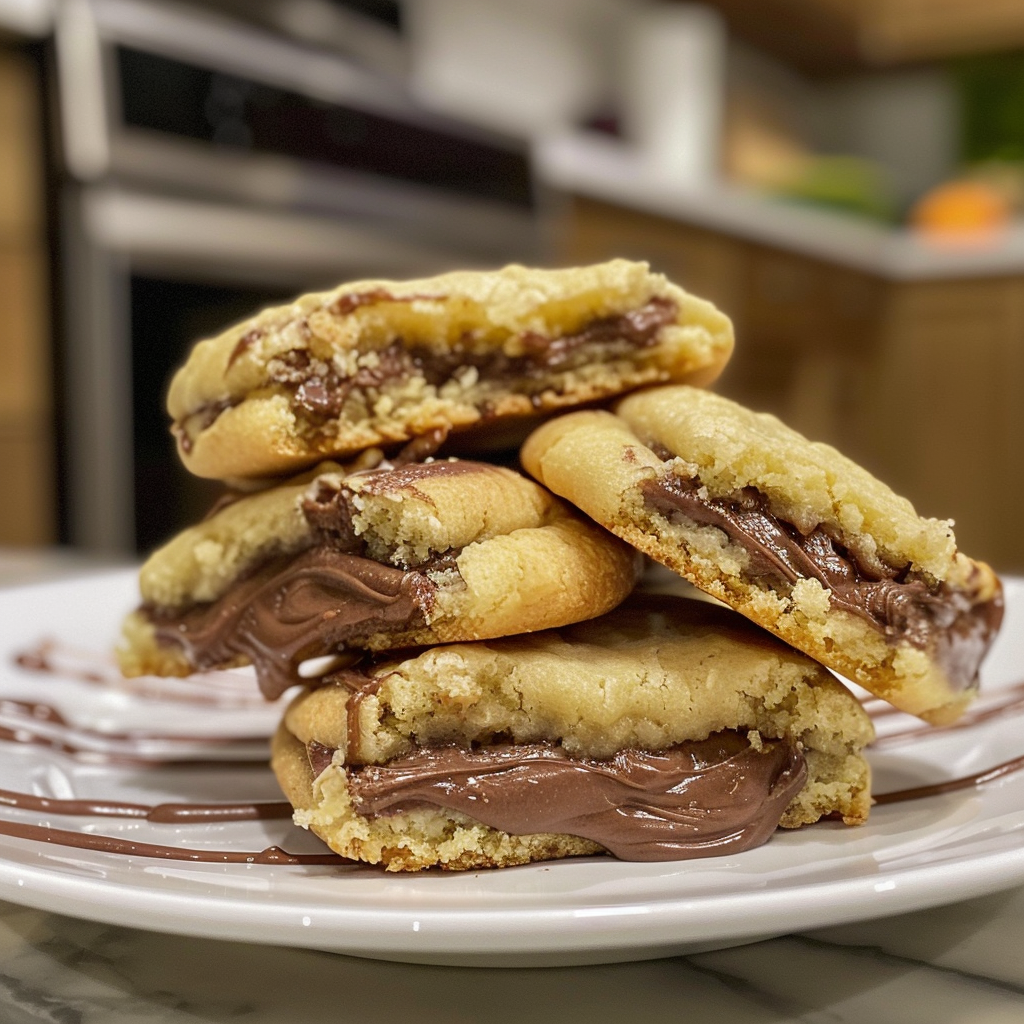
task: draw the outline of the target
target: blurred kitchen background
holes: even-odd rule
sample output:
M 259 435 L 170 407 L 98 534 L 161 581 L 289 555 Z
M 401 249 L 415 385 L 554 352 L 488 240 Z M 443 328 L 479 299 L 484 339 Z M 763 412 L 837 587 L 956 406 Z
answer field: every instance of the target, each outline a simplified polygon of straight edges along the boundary
M 106 557 L 146 552 L 208 507 L 217 489 L 179 469 L 162 407 L 167 381 L 191 343 L 268 303 L 355 277 L 415 275 L 518 261 L 560 266 L 620 256 L 644 259 L 733 316 L 739 344 L 719 389 L 849 453 L 913 500 L 920 513 L 955 519 L 961 548 L 1006 570 L 1024 570 L 1024 4 L 995 0 L 715 0 L 705 5 L 659 0 L 308 0 L 0 0 L 0 548 L 61 546 Z

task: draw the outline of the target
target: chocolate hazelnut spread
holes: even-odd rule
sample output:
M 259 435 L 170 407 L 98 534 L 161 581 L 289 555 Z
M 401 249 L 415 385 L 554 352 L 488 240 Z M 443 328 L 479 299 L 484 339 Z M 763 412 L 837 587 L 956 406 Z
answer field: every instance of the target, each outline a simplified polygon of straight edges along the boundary
M 299 680 L 298 669 L 303 660 L 342 651 L 348 644 L 382 632 L 402 632 L 422 626 L 435 598 L 436 586 L 425 574 L 384 565 L 370 559 L 319 545 L 294 558 L 275 559 L 235 585 L 220 600 L 179 612 L 149 611 L 159 640 L 181 646 L 197 669 L 213 667 L 243 658 L 253 663 L 261 690 L 268 699 L 275 699 Z
M 727 730 L 702 741 L 687 742 L 657 753 L 626 749 L 608 760 L 571 757 L 553 744 L 496 745 L 469 750 L 449 746 L 421 748 L 386 764 L 347 768 L 347 780 L 355 811 L 365 816 L 393 814 L 424 804 L 461 812 L 491 827 L 513 834 L 553 833 L 574 835 L 595 841 L 621 860 L 658 861 L 721 855 L 748 849 L 766 842 L 807 777 L 801 750 L 789 740 L 765 740 L 762 751 L 755 750 L 744 736 Z M 326 767 L 325 748 L 309 751 L 313 771 Z
M 970 594 L 916 577 L 909 567 L 894 568 L 881 564 L 867 565 L 820 526 L 807 535 L 770 512 L 767 498 L 752 487 L 731 498 L 712 498 L 703 491 L 700 481 L 670 473 L 644 481 L 640 486 L 648 506 L 668 517 L 679 513 L 698 525 L 716 527 L 748 552 L 747 579 L 770 587 L 789 586 L 803 578 L 818 579 L 830 592 L 830 605 L 871 622 L 890 642 L 904 641 L 929 652 L 945 671 L 952 688 L 962 691 L 976 685 L 979 666 L 1001 623 L 1003 608 L 1001 596 L 975 604 Z
M 448 426 L 433 429 L 413 438 L 401 448 L 397 455 L 389 459 L 392 465 L 399 466 L 415 463 L 419 463 L 434 456 L 444 443 L 451 431 Z
M 345 761 L 349 764 L 362 763 L 363 757 L 361 748 L 359 720 L 360 708 L 365 698 L 377 693 L 386 676 L 375 677 L 371 672 L 372 664 L 364 664 L 353 668 L 343 669 L 332 673 L 323 680 L 323 685 L 336 685 L 345 687 L 349 691 L 346 703 L 346 740 Z M 320 773 L 330 761 L 333 755 L 333 750 L 314 743 L 310 748 L 311 766 L 316 774 Z M 312 762 L 313 746 L 320 748 L 318 756 L 321 762 L 326 756 L 326 763 L 321 763 L 319 768 Z
M 434 604 L 437 587 L 431 576 L 441 572 L 457 572 L 457 551 L 444 552 L 414 566 L 395 567 L 370 558 L 352 523 L 352 491 L 323 485 L 303 502 L 303 512 L 311 528 L 310 547 L 298 553 L 269 559 L 230 587 L 218 600 L 184 609 L 145 608 L 159 641 L 181 647 L 198 670 L 243 660 L 253 662 L 260 687 L 267 699 L 275 699 L 297 682 L 300 663 L 310 658 L 342 652 L 347 646 L 379 633 L 402 633 L 423 627 Z M 363 491 L 375 493 L 431 477 L 484 471 L 486 467 L 469 461 L 439 461 L 369 471 L 361 476 Z
M 385 470 L 371 470 L 359 475 L 359 485 L 360 493 L 379 495 L 415 484 L 419 481 L 442 476 L 450 477 L 495 472 L 495 468 L 492 464 L 463 459 L 423 462 L 406 462 Z
M 219 401 L 206 404 L 196 411 L 194 415 L 196 421 L 193 427 L 194 433 L 198 434 L 212 425 L 224 411 L 238 404 L 238 400 L 224 399 Z M 194 444 L 193 436 L 184 426 L 181 422 L 174 422 L 171 427 L 171 431 L 186 454 L 191 452 Z
M 314 429 L 340 416 L 352 391 L 377 391 L 391 383 L 418 376 L 438 388 L 466 368 L 476 369 L 481 380 L 499 382 L 514 392 L 530 395 L 550 388 L 550 374 L 568 371 L 588 362 L 620 358 L 630 351 L 656 345 L 661 329 L 674 322 L 679 308 L 671 299 L 655 296 L 642 306 L 625 313 L 592 320 L 576 332 L 553 337 L 530 331 L 522 337 L 524 355 L 508 356 L 499 347 L 480 352 L 456 343 L 448 352 L 397 340 L 375 353 L 377 359 L 348 376 L 340 375 L 332 363 L 317 358 L 305 347 L 281 353 L 268 363 L 268 380 L 290 394 L 294 406 Z M 193 422 L 188 432 L 181 421 L 172 428 L 186 453 L 191 449 L 195 434 L 208 428 L 227 409 L 245 400 L 243 396 L 212 402 L 192 411 L 187 418 Z M 384 302 L 443 298 L 435 296 L 394 297 L 380 288 L 366 293 L 343 296 L 334 305 L 334 312 L 343 316 L 362 306 Z M 229 368 L 262 334 L 254 330 L 240 340 L 228 361 Z
M 415 294 L 400 296 L 396 296 L 384 288 L 375 288 L 362 292 L 347 293 L 338 297 L 330 306 L 331 312 L 339 316 L 349 315 L 357 309 L 385 302 L 400 303 L 409 303 L 421 301 L 432 302 L 445 301 L 446 295 Z

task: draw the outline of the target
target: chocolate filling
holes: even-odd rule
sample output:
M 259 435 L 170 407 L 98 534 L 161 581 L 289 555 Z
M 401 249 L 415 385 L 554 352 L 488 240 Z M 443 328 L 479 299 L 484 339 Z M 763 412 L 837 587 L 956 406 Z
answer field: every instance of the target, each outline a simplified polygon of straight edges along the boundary
M 685 742 L 660 752 L 624 750 L 607 760 L 571 757 L 555 744 L 496 745 L 469 750 L 448 746 L 422 748 L 388 763 L 345 769 L 355 811 L 369 817 L 399 813 L 424 804 L 463 813 L 493 828 L 515 835 L 550 833 L 574 835 L 596 842 L 620 859 L 634 861 L 666 861 L 736 853 L 765 843 L 777 826 L 785 809 L 806 782 L 806 764 L 798 746 L 789 740 L 768 740 L 759 752 L 739 733 L 725 730 L 702 741 Z M 318 744 L 309 747 L 310 764 L 316 775 L 328 765 L 330 751 Z
M 311 527 L 310 547 L 298 553 L 268 559 L 231 586 L 218 600 L 185 608 L 144 607 L 159 642 L 181 647 L 196 669 L 207 669 L 242 659 L 253 662 L 261 690 L 268 699 L 274 699 L 300 680 L 297 669 L 306 659 L 339 653 L 377 633 L 403 633 L 424 627 L 433 607 L 438 587 L 431 576 L 444 572 L 457 572 L 458 550 L 437 554 L 425 562 L 402 567 L 384 564 L 369 557 L 352 524 L 351 491 L 322 487 L 316 495 L 305 500 L 302 510 Z M 372 494 L 431 476 L 481 471 L 478 464 L 467 462 L 438 462 L 371 471 L 365 475 L 365 490 Z
M 930 653 L 946 673 L 953 690 L 964 690 L 976 685 L 979 666 L 1002 620 L 1002 598 L 975 603 L 969 593 L 926 581 L 907 566 L 896 569 L 879 562 L 869 566 L 820 526 L 806 535 L 770 512 L 767 498 L 751 486 L 732 498 L 712 498 L 701 494 L 701 481 L 668 474 L 642 482 L 641 490 L 649 507 L 669 518 L 679 513 L 697 525 L 717 527 L 749 554 L 745 575 L 749 582 L 772 589 L 787 589 L 802 578 L 816 579 L 830 591 L 830 605 L 870 622 L 890 643 L 905 642 Z
M 238 404 L 238 400 L 224 399 L 219 401 L 202 406 L 195 414 L 198 420 L 195 426 L 195 434 L 200 433 L 212 425 L 224 411 Z M 171 427 L 171 432 L 179 443 L 183 451 L 187 454 L 192 451 L 194 443 L 193 438 L 180 422 L 174 422 Z
M 421 572 L 404 570 L 320 545 L 297 556 L 274 559 L 234 586 L 217 601 L 177 612 L 148 609 L 158 640 L 181 646 L 196 669 L 208 669 L 243 658 L 253 663 L 262 693 L 271 700 L 299 681 L 298 668 L 307 659 L 343 651 L 346 646 L 382 632 L 401 632 L 422 627 L 435 599 L 436 585 Z
M 294 349 L 273 359 L 268 368 L 270 382 L 283 388 L 311 427 L 318 428 L 339 417 L 352 391 L 378 391 L 389 384 L 420 376 L 429 384 L 439 388 L 466 367 L 475 368 L 483 380 L 500 382 L 513 393 L 526 394 L 539 401 L 540 392 L 550 389 L 550 374 L 568 371 L 589 362 L 616 358 L 655 344 L 662 328 L 676 321 L 677 303 L 665 297 L 654 297 L 641 307 L 623 314 L 593 320 L 577 332 L 552 338 L 531 331 L 523 336 L 524 355 L 512 357 L 498 349 L 481 352 L 458 344 L 445 353 L 420 345 L 408 345 L 400 339 L 378 352 L 376 365 L 362 367 L 350 376 L 341 376 L 331 363 L 317 359 L 308 349 Z M 206 430 L 225 410 L 242 401 L 242 397 L 208 404 L 194 411 L 188 418 L 196 418 L 192 434 Z M 358 307 L 384 301 L 402 301 L 379 289 L 362 295 L 343 296 L 336 304 L 336 313 L 345 314 Z M 254 331 L 243 337 L 229 359 L 229 367 L 260 335 Z M 173 429 L 186 453 L 193 442 L 180 421 Z
M 227 370 L 240 358 L 247 353 L 250 348 L 265 336 L 265 330 L 258 328 L 254 328 L 241 337 L 233 349 L 229 357 L 227 364 Z
M 305 348 L 283 354 L 275 363 L 270 379 L 292 391 L 292 401 L 314 426 L 339 417 L 352 390 L 379 390 L 388 383 L 420 376 L 431 386 L 440 387 L 453 378 L 456 372 L 472 366 L 482 379 L 502 381 L 514 392 L 530 394 L 546 388 L 549 374 L 572 369 L 593 357 L 589 346 L 602 346 L 604 358 L 654 344 L 661 328 L 675 319 L 677 306 L 669 300 L 656 297 L 639 309 L 622 315 L 595 320 L 577 333 L 550 338 L 531 332 L 522 337 L 526 354 L 512 358 L 499 349 L 479 352 L 457 346 L 444 353 L 422 346 L 409 346 L 398 340 L 379 352 L 374 366 L 361 368 L 352 376 L 342 377 L 328 364 L 315 359 Z

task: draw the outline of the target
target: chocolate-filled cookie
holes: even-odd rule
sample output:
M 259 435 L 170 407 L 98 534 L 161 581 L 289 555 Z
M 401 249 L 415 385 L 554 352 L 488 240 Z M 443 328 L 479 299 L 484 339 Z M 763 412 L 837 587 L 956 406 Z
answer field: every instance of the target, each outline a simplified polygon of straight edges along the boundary
M 525 418 L 620 394 L 644 384 L 684 380 L 701 386 L 718 376 L 733 348 L 729 318 L 640 264 L 619 260 L 601 265 L 567 270 L 534 270 L 514 265 L 494 272 L 456 272 L 420 281 L 360 281 L 298 299 L 290 305 L 266 310 L 213 339 L 199 343 L 172 382 L 167 403 L 185 467 L 199 476 L 228 479 L 290 474 L 325 459 L 429 435 L 437 445 L 451 431 L 480 446 L 526 435 Z
M 538 428 L 522 449 L 523 464 L 536 478 L 622 538 L 799 649 L 900 708 L 939 725 L 957 717 L 976 691 L 979 666 L 1002 621 L 1001 586 L 989 567 L 958 553 L 951 522 L 919 517 L 910 503 L 831 447 L 809 441 L 771 416 L 752 412 L 724 398 L 683 385 L 647 390 L 620 401 L 615 412 L 575 412 Z
M 119 656 L 125 674 L 181 675 L 199 669 L 253 663 L 263 694 L 272 699 L 299 680 L 299 666 L 309 659 L 333 655 L 354 661 L 366 651 L 484 638 L 543 629 L 600 615 L 618 604 L 632 589 L 642 561 L 637 553 L 521 474 L 497 466 L 469 461 L 445 460 L 347 473 L 328 464 L 308 480 L 242 497 L 176 537 L 147 561 L 140 572 L 141 607 L 127 618 Z
M 595 620 L 527 636 L 437 647 L 407 658 L 387 658 L 331 676 L 293 701 L 274 740 L 273 767 L 301 825 L 308 826 L 340 854 L 398 871 L 437 866 L 448 869 L 506 866 L 542 859 L 607 852 L 625 860 L 654 861 L 733 854 L 766 842 L 778 825 L 794 828 L 833 814 L 853 825 L 866 819 L 870 805 L 870 772 L 860 750 L 874 735 L 869 719 L 853 696 L 826 670 L 726 609 L 680 597 L 635 595 L 611 613 Z

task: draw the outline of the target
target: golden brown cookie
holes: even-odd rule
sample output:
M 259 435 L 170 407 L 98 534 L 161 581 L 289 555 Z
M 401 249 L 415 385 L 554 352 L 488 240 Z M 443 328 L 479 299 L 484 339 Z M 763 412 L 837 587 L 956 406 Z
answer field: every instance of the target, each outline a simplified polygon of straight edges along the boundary
M 615 412 L 576 412 L 539 427 L 522 449 L 523 464 L 536 478 L 622 538 L 799 649 L 904 710 L 938 724 L 957 718 L 975 692 L 979 665 L 1002 620 L 1001 585 L 989 567 L 958 553 L 950 522 L 918 517 L 911 504 L 831 447 L 809 441 L 773 417 L 749 411 L 724 398 L 685 385 L 647 390 L 620 401 Z
M 330 464 L 304 483 L 281 486 L 236 500 L 172 540 L 149 559 L 139 574 L 143 605 L 126 620 L 119 656 L 125 674 L 183 674 L 193 670 L 253 662 L 263 692 L 272 699 L 297 682 L 299 665 L 310 658 L 433 643 L 479 639 L 547 628 L 599 615 L 618 604 L 631 590 L 639 572 L 641 556 L 526 477 L 495 465 L 450 459 L 346 474 Z
M 242 478 L 289 473 L 322 460 L 434 433 L 437 442 L 449 432 L 500 432 L 506 423 L 618 394 L 646 384 L 682 380 L 702 385 L 718 376 L 734 346 L 730 321 L 710 304 L 688 294 L 642 264 L 619 261 L 568 270 L 533 270 L 515 265 L 495 272 L 457 272 L 415 282 L 364 281 L 301 297 L 291 305 L 267 310 L 212 339 L 199 343 L 172 382 L 167 403 L 183 461 L 191 471 L 203 477 Z
M 669 860 L 738 852 L 765 841 L 777 825 L 796 827 L 835 813 L 854 825 L 868 817 L 871 775 L 860 751 L 874 733 L 861 705 L 829 672 L 724 608 L 675 596 L 637 594 L 600 619 L 526 636 L 437 647 L 402 660 L 385 657 L 358 670 L 340 672 L 293 701 L 275 740 L 273 766 L 301 824 L 311 828 L 339 854 L 401 870 L 503 866 L 541 859 L 607 851 L 628 860 Z

